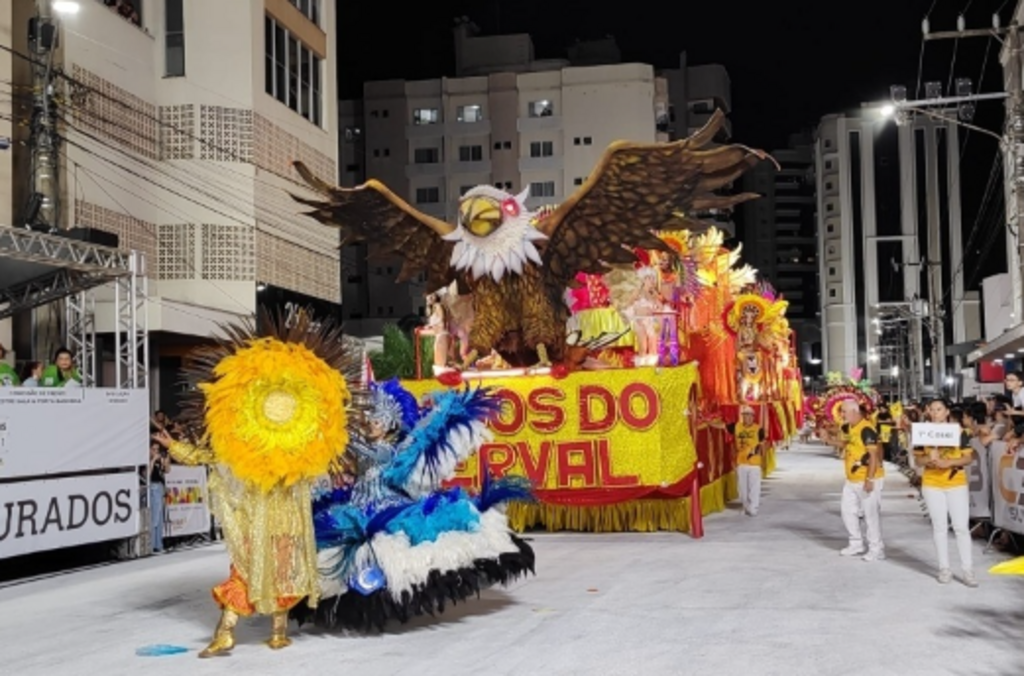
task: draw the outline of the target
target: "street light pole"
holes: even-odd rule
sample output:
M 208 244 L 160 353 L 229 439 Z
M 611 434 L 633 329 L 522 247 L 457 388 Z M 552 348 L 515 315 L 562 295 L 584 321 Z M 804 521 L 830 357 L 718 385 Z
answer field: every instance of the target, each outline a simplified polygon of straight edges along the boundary
M 1021 232 L 1024 210 L 1024 93 L 1022 95 L 1021 44 L 1018 26 L 1014 23 L 1007 37 L 1009 74 L 1006 83 L 1008 98 L 1006 102 L 1005 145 L 1005 155 L 1009 158 L 1011 170 L 1006 178 L 1010 202 L 1006 211 L 1017 237 L 1018 268 L 1020 284 L 1024 288 L 1024 236 Z M 1024 318 L 1024 292 L 1021 292 L 1020 305 L 1015 309 L 1020 317 Z

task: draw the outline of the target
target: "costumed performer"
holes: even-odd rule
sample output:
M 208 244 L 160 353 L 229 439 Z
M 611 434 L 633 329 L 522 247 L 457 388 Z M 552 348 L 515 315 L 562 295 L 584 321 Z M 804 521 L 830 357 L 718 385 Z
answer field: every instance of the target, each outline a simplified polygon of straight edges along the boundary
M 530 484 L 523 478 L 485 479 L 479 496 L 471 497 L 458 487 L 443 489 L 441 483 L 455 475 L 456 466 L 472 456 L 491 435 L 486 422 L 499 411 L 501 400 L 488 390 L 441 391 L 428 395 L 426 407 L 420 409 L 414 396 L 395 381 L 372 385 L 373 404 L 360 430 L 354 433 L 348 449 L 355 457 L 357 470 L 354 485 L 318 497 L 313 507 L 321 576 L 321 603 L 315 608 L 303 603 L 291 610 L 294 619 L 330 628 L 383 629 L 387 621 L 443 611 L 447 602 L 457 603 L 494 584 L 505 584 L 534 570 L 534 555 L 530 546 L 511 532 L 502 506 L 506 501 L 532 499 Z
M 229 580 L 213 588 L 213 597 L 223 611 L 212 641 L 199 657 L 227 654 L 235 645 L 235 628 L 240 616 L 272 615 L 271 649 L 280 649 L 292 643 L 287 636 L 288 611 L 300 601 L 316 606 L 320 592 L 310 496 L 314 481 L 338 465 L 339 455 L 349 443 L 348 422 L 367 399 L 356 387 L 363 364 L 360 354 L 349 348 L 329 322 L 314 326 L 306 314 L 289 326 L 278 320 L 261 320 L 258 331 L 252 323 L 224 327 L 225 336 L 215 346 L 198 350 L 187 369 L 198 383 L 185 414 L 206 431 L 202 440 L 195 445 L 174 439 L 164 429 L 153 435 L 177 461 L 189 465 L 212 465 L 209 481 L 213 512 L 223 531 L 231 563 Z

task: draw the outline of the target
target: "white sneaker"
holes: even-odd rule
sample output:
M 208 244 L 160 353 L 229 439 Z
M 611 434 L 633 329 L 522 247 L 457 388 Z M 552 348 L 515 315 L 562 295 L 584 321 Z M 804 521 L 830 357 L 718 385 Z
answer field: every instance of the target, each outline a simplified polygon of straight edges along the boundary
M 948 569 L 943 569 L 938 572 L 937 579 L 940 584 L 949 584 L 952 580 L 952 572 Z
M 979 586 L 977 578 L 972 570 L 966 570 L 963 572 L 963 576 L 962 580 L 965 586 L 975 588 Z
M 878 561 L 882 561 L 886 559 L 885 555 L 884 550 L 870 550 L 867 554 L 862 557 L 864 561 L 871 562 Z
M 840 555 L 846 557 L 860 556 L 865 553 L 864 547 L 861 545 L 850 545 L 839 551 Z

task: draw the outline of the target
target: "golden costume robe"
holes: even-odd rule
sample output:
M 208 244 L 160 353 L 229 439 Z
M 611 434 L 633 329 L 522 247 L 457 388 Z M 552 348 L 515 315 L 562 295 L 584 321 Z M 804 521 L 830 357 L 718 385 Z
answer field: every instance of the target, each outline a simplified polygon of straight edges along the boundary
M 316 547 L 312 521 L 311 482 L 300 481 L 288 487 L 278 485 L 266 491 L 239 480 L 224 466 L 217 463 L 214 453 L 207 448 L 177 442 L 168 449 L 174 459 L 186 465 L 211 465 L 213 470 L 208 481 L 212 511 L 222 530 L 231 561 L 231 577 L 211 591 L 221 609 L 229 609 L 241 615 L 270 614 L 287 610 L 305 598 L 311 607 L 315 607 L 320 595 Z

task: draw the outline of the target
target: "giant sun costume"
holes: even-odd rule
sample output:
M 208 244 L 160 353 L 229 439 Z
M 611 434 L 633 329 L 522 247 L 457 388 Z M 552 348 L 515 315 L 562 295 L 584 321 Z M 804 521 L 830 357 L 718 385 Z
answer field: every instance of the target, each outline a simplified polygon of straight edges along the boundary
M 231 561 L 230 578 L 213 589 L 213 596 L 223 612 L 213 639 L 199 657 L 225 654 L 235 647 L 234 629 L 241 615 L 272 615 L 271 649 L 283 648 L 291 643 L 287 635 L 288 611 L 301 601 L 314 607 L 321 595 L 311 505 L 312 484 L 337 465 L 350 437 L 347 426 L 367 397 L 356 386 L 362 367 L 361 354 L 349 349 L 339 330 L 327 324 L 317 328 L 303 318 L 288 327 L 273 320 L 224 328 L 226 335 L 213 346 L 198 351 L 187 370 L 198 385 L 185 415 L 206 433 L 197 445 L 175 441 L 167 446 L 172 456 L 183 464 L 212 466 L 209 482 L 213 511 L 222 529 Z
M 413 395 L 394 381 L 372 385 L 372 407 L 348 446 L 357 466 L 353 484 L 319 496 L 313 508 L 321 579 L 321 601 L 315 606 L 303 602 L 291 611 L 300 624 L 311 621 L 327 628 L 383 629 L 388 620 L 406 621 L 412 616 L 442 612 L 448 602 L 456 603 L 478 594 L 482 588 L 507 583 L 534 570 L 534 554 L 528 544 L 511 532 L 502 505 L 510 500 L 530 500 L 531 488 L 524 479 L 486 480 L 479 495 L 471 497 L 458 487 L 443 488 L 441 483 L 455 475 L 456 466 L 473 455 L 491 435 L 486 422 L 499 410 L 501 399 L 487 390 L 441 391 L 430 395 L 422 409 Z

